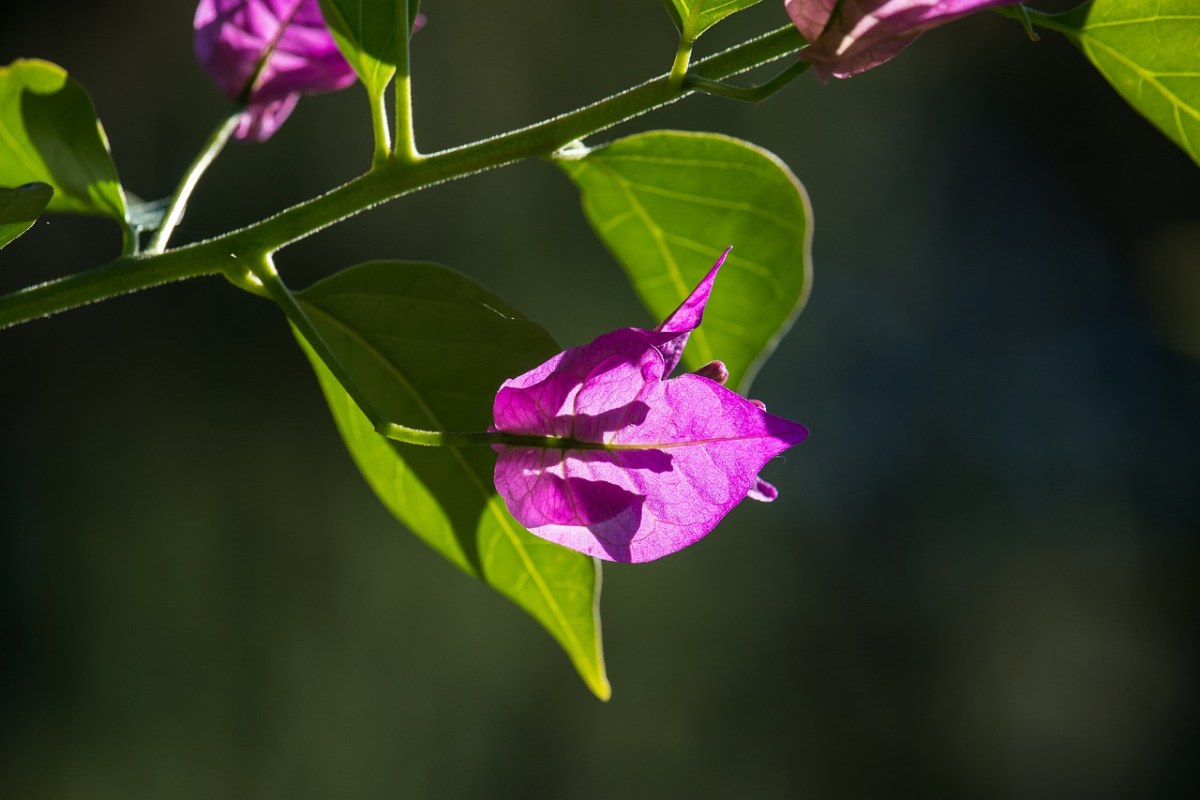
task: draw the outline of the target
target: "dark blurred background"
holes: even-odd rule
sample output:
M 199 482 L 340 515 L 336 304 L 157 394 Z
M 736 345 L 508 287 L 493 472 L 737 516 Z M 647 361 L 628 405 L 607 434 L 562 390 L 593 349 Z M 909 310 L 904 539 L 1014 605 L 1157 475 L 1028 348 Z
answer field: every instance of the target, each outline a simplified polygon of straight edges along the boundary
M 606 569 L 603 610 L 613 700 L 596 702 L 537 624 L 412 539 L 376 501 L 343 450 L 309 369 L 274 308 L 213 278 L 168 286 L 0 332 L 0 796 L 18 798 L 1182 797 L 1197 790 L 1197 563 L 1200 510 L 1200 169 L 1123 103 L 1068 43 L 1050 34 L 1033 45 L 1016 23 L 988 14 L 931 34 L 885 68 L 826 87 L 807 77 L 761 108 L 697 97 L 595 139 L 657 127 L 720 131 L 751 140 L 779 154 L 809 187 L 816 213 L 816 285 L 809 306 L 754 386 L 772 409 L 810 425 L 812 438 L 767 470 L 782 495 L 772 507 L 746 503 L 701 544 L 659 563 Z M 376 256 L 436 260 L 473 274 L 572 345 L 618 325 L 651 323 L 579 212 L 577 193 L 550 165 L 530 162 L 403 198 L 283 252 L 284 275 L 296 286 Z M 675 32 L 655 0 L 565 3 L 428 0 L 414 55 L 418 141 L 427 152 L 532 122 L 666 70 Z M 227 104 L 191 59 L 192 1 L 111 0 L 18 5 L 3 12 L 0 62 L 36 55 L 62 64 L 91 91 L 127 188 L 145 198 L 165 196 Z M 269 144 L 231 146 L 200 185 L 177 241 L 204 237 L 255 220 L 358 174 L 370 161 L 366 99 L 355 89 L 306 101 Z M 119 246 L 115 227 L 98 219 L 49 218 L 0 255 L 0 292 L 106 261 Z M 780 2 L 768 0 L 701 39 L 702 54 L 787 21 Z

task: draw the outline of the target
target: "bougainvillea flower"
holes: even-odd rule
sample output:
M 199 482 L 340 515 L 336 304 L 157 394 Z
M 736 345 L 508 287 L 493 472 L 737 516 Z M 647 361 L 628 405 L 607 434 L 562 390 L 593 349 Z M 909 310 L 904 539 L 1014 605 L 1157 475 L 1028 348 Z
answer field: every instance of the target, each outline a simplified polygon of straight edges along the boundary
M 727 375 L 723 365 L 666 378 L 679 363 L 688 335 L 699 323 L 724 255 L 681 306 L 655 330 L 624 328 L 602 335 L 589 344 L 564 351 L 532 370 L 503 384 L 494 401 L 494 430 L 555 439 L 546 446 L 499 445 L 494 482 L 514 518 L 536 535 L 589 555 L 618 562 L 646 562 L 673 553 L 703 538 L 742 499 L 774 500 L 775 489 L 757 476 L 766 462 L 806 437 L 805 427 L 765 412 L 761 404 L 743 398 L 709 377 Z
M 295 106 L 301 94 L 315 94 L 345 88 L 355 81 L 355 73 L 339 51 L 321 15 L 317 0 L 200 0 L 194 19 L 194 46 L 197 59 L 226 95 L 246 105 L 233 135 L 240 139 L 266 140 L 281 126 Z
M 830 75 L 845 78 L 872 68 L 890 60 L 926 31 L 981 10 L 998 6 L 1015 4 L 1021 0 L 785 0 L 785 6 L 794 23 L 811 45 L 800 56 L 813 63 L 816 74 L 824 82 Z

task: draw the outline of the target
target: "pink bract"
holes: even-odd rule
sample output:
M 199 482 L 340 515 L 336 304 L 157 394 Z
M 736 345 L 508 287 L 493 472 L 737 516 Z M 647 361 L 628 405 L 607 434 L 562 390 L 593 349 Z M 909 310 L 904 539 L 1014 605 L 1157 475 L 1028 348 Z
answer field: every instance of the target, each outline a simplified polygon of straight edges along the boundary
M 355 74 L 338 49 L 321 15 L 317 0 L 200 0 L 194 19 L 196 58 L 227 96 L 247 103 L 234 135 L 243 139 L 266 140 L 280 127 L 295 106 L 300 94 L 314 94 L 342 89 L 354 82 Z
M 650 561 L 675 552 L 703 538 L 742 499 L 774 500 L 775 489 L 757 476 L 766 462 L 806 437 L 805 427 L 774 415 L 710 379 L 693 373 L 666 378 L 678 363 L 689 334 L 699 324 L 723 256 L 683 304 L 656 330 L 625 328 L 602 335 L 589 344 L 562 352 L 533 370 L 503 383 L 493 404 L 496 431 L 569 439 L 562 447 L 499 445 L 495 485 L 515 518 L 537 536 L 605 560 L 636 563 Z
M 884 63 L 902 51 L 925 31 L 981 10 L 999 6 L 1016 4 L 1020 0 L 843 0 L 839 7 L 838 0 L 785 0 L 785 6 L 794 23 L 811 45 L 800 56 L 812 62 L 817 75 L 823 82 L 830 76 L 846 78 Z

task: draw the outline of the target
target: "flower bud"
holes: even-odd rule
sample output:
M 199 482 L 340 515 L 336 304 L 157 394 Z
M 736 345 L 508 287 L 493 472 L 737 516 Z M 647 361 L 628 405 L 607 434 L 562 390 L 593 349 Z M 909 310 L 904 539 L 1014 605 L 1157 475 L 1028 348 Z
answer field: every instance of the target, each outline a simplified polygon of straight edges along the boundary
M 295 106 L 301 94 L 314 94 L 342 89 L 354 82 L 355 73 L 339 51 L 323 20 L 317 0 L 200 0 L 194 19 L 194 46 L 198 61 L 227 96 L 246 105 L 234 135 L 243 139 L 266 140 L 280 127 Z
M 709 379 L 721 385 L 725 385 L 729 378 L 729 372 L 726 366 L 722 361 L 714 360 L 695 370 L 693 374 Z
M 801 52 L 801 57 L 813 63 L 816 74 L 824 82 L 831 76 L 845 78 L 875 67 L 893 58 L 925 31 L 978 11 L 998 6 L 1016 4 L 1020 0 L 840 0 L 785 0 L 785 6 L 794 23 L 811 45 Z

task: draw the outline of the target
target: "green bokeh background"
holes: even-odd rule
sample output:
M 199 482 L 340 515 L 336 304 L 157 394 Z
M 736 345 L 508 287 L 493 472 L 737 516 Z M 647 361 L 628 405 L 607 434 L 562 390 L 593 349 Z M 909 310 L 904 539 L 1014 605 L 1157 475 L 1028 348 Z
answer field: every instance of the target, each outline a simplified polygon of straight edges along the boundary
M 0 332 L 0 796 L 22 798 L 1180 797 L 1197 788 L 1197 567 L 1200 494 L 1200 171 L 1114 95 L 1064 40 L 1030 43 L 1015 23 L 986 15 L 929 35 L 887 67 L 828 87 L 806 78 L 760 109 L 711 98 L 689 100 L 599 138 L 653 127 L 714 130 L 752 140 L 781 156 L 809 187 L 816 213 L 815 288 L 808 308 L 754 385 L 771 409 L 809 424 L 812 438 L 768 469 L 780 501 L 738 508 L 705 542 L 660 563 L 606 569 L 603 609 L 613 701 L 597 703 L 537 625 L 408 536 L 373 498 L 340 444 L 310 371 L 274 308 L 213 278 L 159 289 Z M 577 193 L 551 165 L 530 162 L 405 198 L 314 237 L 278 259 L 295 286 L 372 257 L 433 259 L 472 274 L 548 327 L 564 345 L 648 319 L 579 212 Z M 674 30 L 655 0 L 566 3 L 429 0 L 414 54 L 418 145 L 429 151 L 536 121 L 667 69 Z M 0 31 L 0 62 L 37 55 L 60 63 L 91 90 L 127 188 L 146 198 L 165 195 L 226 104 L 191 60 L 189 1 L 109 0 L 6 8 Z M 366 102 L 358 89 L 305 101 L 271 143 L 230 146 L 197 191 L 179 241 L 252 221 L 355 175 L 371 158 Z M 120 245 L 104 220 L 50 217 L 0 254 L 0 291 L 97 264 Z M 786 22 L 780 3 L 768 0 L 702 38 L 701 52 Z

